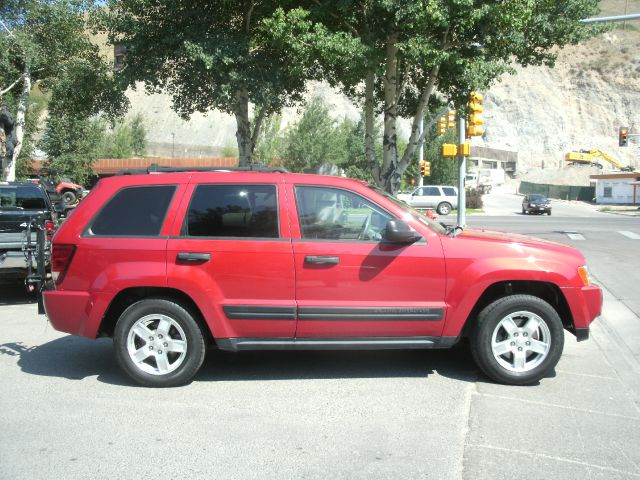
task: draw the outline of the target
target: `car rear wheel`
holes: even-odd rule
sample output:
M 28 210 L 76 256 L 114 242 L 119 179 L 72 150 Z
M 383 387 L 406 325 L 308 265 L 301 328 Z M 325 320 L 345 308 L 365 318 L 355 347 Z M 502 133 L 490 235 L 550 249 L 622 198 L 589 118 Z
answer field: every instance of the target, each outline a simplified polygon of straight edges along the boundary
M 437 206 L 436 210 L 438 214 L 443 215 L 447 215 L 451 212 L 452 208 L 452 205 L 447 202 L 442 202 Z
M 73 204 L 75 203 L 77 198 L 74 192 L 70 191 L 66 191 L 62 194 L 62 198 L 64 202 L 68 205 Z
M 114 342 L 116 358 L 119 364 L 128 375 L 139 384 L 152 387 L 170 387 L 184 384 L 191 380 L 202 364 L 205 356 L 205 346 L 202 332 L 193 315 L 180 305 L 170 300 L 154 298 L 139 301 L 127 308 L 119 318 L 114 333 Z
M 477 323 L 471 339 L 472 354 L 477 364 L 486 375 L 497 382 L 514 385 L 523 385 L 537 382 L 551 371 L 559 361 L 563 349 L 564 337 L 562 321 L 553 307 L 538 297 L 517 294 L 499 299 L 484 308 L 478 316 Z

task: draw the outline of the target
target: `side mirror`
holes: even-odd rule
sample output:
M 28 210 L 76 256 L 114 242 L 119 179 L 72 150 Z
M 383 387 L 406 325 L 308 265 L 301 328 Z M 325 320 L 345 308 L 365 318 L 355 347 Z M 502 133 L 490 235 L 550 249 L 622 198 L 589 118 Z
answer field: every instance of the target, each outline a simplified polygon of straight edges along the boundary
M 383 236 L 383 240 L 390 243 L 405 244 L 411 244 L 423 238 L 418 233 L 411 229 L 407 223 L 399 219 L 393 219 L 388 221 Z

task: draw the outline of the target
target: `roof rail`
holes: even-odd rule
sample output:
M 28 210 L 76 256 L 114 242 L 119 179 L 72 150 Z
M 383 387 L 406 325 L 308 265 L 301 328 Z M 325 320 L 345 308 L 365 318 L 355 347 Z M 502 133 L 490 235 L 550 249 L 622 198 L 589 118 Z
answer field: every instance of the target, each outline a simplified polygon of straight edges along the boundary
M 288 170 L 283 167 L 270 167 L 263 164 L 251 164 L 246 166 L 232 167 L 216 166 L 194 167 L 177 167 L 163 166 L 154 163 L 145 168 L 119 170 L 118 175 L 149 174 L 170 173 L 190 172 L 241 171 L 272 172 L 277 173 L 289 173 Z

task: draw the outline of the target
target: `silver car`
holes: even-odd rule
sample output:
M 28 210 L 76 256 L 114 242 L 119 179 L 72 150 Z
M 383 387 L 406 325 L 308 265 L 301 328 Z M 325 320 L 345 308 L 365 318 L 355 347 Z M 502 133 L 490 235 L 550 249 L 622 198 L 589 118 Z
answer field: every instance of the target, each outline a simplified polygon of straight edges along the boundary
M 402 194 L 398 195 L 399 199 L 404 201 L 414 208 L 432 208 L 436 210 L 439 215 L 447 215 L 458 206 L 457 188 L 450 186 L 424 186 L 416 188 L 411 194 Z

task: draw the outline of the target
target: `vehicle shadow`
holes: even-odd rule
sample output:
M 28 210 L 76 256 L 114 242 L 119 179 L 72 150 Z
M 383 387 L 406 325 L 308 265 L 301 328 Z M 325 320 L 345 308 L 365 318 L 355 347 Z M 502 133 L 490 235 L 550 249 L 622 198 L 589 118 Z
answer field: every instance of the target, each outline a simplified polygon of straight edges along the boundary
M 23 280 L 9 281 L 0 281 L 0 306 L 5 305 L 10 305 L 33 304 L 38 302 L 35 294 L 27 292 Z
M 428 378 L 434 374 L 467 382 L 477 382 L 482 375 L 477 369 L 467 346 L 463 344 L 448 350 L 331 351 L 259 351 L 238 353 L 210 350 L 201 369 L 194 378 L 195 382 L 270 380 L 363 378 L 392 378 L 397 377 Z M 63 378 L 70 380 L 80 380 L 96 376 L 98 381 L 115 385 L 136 387 L 137 385 L 122 372 L 115 361 L 112 341 L 108 339 L 91 340 L 72 336 L 67 336 L 36 346 L 28 346 L 20 342 L 0 343 L 0 356 L 19 356 L 18 365 L 24 373 L 33 375 Z

